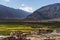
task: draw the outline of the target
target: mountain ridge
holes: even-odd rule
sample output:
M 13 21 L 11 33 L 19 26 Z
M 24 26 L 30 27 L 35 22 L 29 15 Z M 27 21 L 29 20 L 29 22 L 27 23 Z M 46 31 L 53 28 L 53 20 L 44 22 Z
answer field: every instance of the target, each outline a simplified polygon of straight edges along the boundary
M 25 17 L 31 13 L 24 11 L 20 9 L 16 9 L 5 6 L 0 4 L 0 19 L 22 19 L 27 18 Z
M 55 3 L 53 4 L 49 4 L 51 5 L 44 6 L 38 9 L 30 15 L 29 16 L 28 15 L 26 19 L 29 20 L 45 20 L 52 19 L 56 18 L 54 19 L 59 18 L 60 18 L 60 3 Z

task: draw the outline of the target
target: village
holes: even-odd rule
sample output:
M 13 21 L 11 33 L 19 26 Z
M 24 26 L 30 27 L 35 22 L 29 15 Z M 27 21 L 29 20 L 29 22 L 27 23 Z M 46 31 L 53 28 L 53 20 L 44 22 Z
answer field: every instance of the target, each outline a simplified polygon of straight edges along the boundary
M 17 30 L 10 33 L 10 35 L 4 36 L 5 35 L 2 36 L 1 34 L 0 39 L 1 40 L 60 40 L 60 31 L 59 30 L 55 30 L 48 32 L 46 30 L 42 29 L 43 30 L 40 29 L 36 31 L 32 31 L 31 33 L 24 33 L 20 31 Z

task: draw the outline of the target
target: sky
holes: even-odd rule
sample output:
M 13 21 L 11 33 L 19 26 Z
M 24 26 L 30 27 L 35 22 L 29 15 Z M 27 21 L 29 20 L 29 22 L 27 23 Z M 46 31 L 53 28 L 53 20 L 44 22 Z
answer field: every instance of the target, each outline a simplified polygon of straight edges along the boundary
M 47 5 L 56 3 L 60 3 L 60 0 L 0 0 L 0 4 L 3 5 L 7 6 L 8 7 L 14 8 L 15 9 L 19 9 L 29 12 L 33 12 L 38 9 L 42 7 Z

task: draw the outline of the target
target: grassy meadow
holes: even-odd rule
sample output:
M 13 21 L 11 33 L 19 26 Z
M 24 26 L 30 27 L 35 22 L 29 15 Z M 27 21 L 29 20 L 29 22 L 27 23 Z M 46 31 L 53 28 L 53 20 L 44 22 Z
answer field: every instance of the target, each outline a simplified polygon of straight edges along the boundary
M 53 30 L 55 29 L 60 30 L 60 22 L 56 22 L 58 23 L 54 22 L 50 23 L 52 22 L 0 22 L 0 34 L 2 34 L 6 35 L 10 34 L 10 32 L 17 30 L 24 32 L 29 32 L 37 30 L 40 28 L 48 29 Z
M 10 34 L 11 31 L 20 30 L 18 31 L 27 32 L 31 32 L 31 28 L 32 29 L 30 26 L 24 25 L 13 25 L 9 24 L 11 25 L 4 24 L 0 25 L 0 34 L 5 34 L 3 35 Z

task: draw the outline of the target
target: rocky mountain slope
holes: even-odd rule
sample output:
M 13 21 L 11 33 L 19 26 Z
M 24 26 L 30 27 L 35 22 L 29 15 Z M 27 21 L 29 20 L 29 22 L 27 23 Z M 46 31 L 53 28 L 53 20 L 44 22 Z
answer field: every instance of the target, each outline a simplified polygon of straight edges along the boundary
M 0 6 L 0 19 L 22 19 L 27 18 L 25 17 L 31 13 L 18 9 L 16 9 L 8 7 L 1 5 Z
M 59 18 L 60 18 L 60 3 L 54 3 L 56 4 L 51 4 L 38 9 L 30 15 L 26 17 L 28 18 L 25 19 L 32 20 L 45 20 L 52 19 L 56 18 L 54 19 Z

